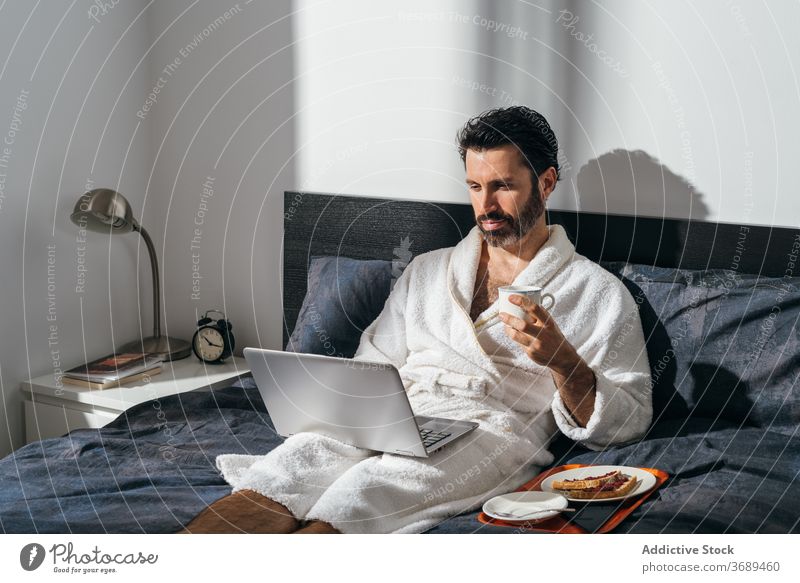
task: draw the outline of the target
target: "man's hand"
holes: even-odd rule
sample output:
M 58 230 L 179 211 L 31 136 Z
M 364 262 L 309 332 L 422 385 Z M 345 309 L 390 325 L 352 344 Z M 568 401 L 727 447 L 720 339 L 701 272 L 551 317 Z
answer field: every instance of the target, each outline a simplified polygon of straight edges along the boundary
M 555 321 L 545 309 L 525 296 L 513 293 L 508 300 L 521 307 L 527 314 L 530 321 L 524 320 L 504 312 L 499 313 L 500 319 L 506 324 L 505 331 L 508 336 L 522 346 L 529 358 L 538 364 L 549 368 L 564 403 L 571 412 L 578 424 L 585 427 L 593 411 L 596 390 L 594 373 L 564 336 Z
M 512 294 L 509 298 L 510 302 L 519 306 L 526 312 L 530 321 L 521 319 L 505 312 L 500 312 L 500 318 L 506 325 L 505 331 L 508 336 L 520 344 L 531 359 L 538 364 L 549 368 L 555 371 L 563 371 L 572 366 L 580 358 L 572 345 L 566 340 L 557 324 L 543 307 L 534 303 L 524 295 Z

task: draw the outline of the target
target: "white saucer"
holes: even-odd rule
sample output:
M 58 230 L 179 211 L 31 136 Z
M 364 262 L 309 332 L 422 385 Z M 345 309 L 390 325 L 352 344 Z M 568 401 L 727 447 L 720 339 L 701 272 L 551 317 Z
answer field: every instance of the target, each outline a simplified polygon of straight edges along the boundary
M 509 522 L 518 522 L 537 523 L 548 519 L 558 514 L 569 505 L 565 496 L 551 492 L 533 491 L 524 491 L 522 492 L 513 492 L 497 496 L 484 503 L 482 509 L 485 514 L 493 518 Z M 497 514 L 497 512 L 509 513 L 523 516 L 527 513 L 532 513 L 538 509 L 545 509 L 549 511 L 538 514 L 534 514 L 532 518 L 523 518 L 517 519 L 505 517 Z

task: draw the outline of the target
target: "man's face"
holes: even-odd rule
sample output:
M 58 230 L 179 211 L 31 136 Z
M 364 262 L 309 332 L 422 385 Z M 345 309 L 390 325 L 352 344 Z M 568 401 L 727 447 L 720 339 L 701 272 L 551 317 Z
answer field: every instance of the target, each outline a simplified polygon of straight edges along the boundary
M 539 192 L 538 181 L 534 184 L 531 170 L 523 164 L 521 152 L 511 144 L 483 151 L 468 150 L 466 156 L 466 182 L 471 194 L 471 200 L 477 224 L 488 244 L 494 246 L 506 248 L 518 243 L 528 233 L 532 230 L 544 210 L 544 204 Z

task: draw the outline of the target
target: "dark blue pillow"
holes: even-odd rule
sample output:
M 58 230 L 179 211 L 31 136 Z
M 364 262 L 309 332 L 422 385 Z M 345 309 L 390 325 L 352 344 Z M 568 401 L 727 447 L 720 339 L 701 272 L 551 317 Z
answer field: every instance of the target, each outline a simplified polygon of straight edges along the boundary
M 381 260 L 358 260 L 345 257 L 312 256 L 308 271 L 307 292 L 297 318 L 294 330 L 286 346 L 287 351 L 351 358 L 357 350 L 362 332 L 381 312 L 390 292 L 392 279 L 392 262 Z
M 796 386 L 800 369 L 800 277 L 766 278 L 723 270 L 690 271 L 629 264 L 606 264 L 606 268 L 621 278 L 639 305 L 653 378 L 654 421 L 689 417 L 718 418 L 741 424 L 793 431 L 800 422 L 800 392 Z

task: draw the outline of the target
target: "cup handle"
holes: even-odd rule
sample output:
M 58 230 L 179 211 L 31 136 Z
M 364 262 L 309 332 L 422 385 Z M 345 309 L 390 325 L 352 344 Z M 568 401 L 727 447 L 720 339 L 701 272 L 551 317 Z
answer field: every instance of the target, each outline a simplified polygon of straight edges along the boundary
M 555 304 L 555 299 L 553 295 L 548 293 L 544 293 L 541 295 L 542 301 L 542 307 L 546 309 L 546 310 L 550 310 Z M 545 300 L 547 299 L 551 300 L 550 301 L 549 305 L 545 305 Z

